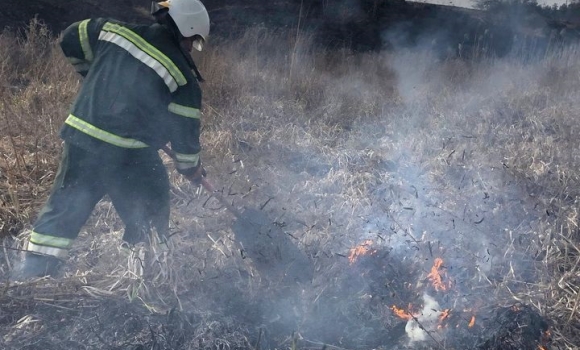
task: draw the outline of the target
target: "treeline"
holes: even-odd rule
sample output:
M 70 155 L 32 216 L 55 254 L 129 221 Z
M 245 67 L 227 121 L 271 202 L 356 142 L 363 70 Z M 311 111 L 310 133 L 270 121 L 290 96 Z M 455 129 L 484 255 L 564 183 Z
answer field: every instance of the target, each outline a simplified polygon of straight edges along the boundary
M 243 6 L 236 6 L 222 0 L 205 0 L 216 24 L 214 28 L 218 34 L 233 35 L 239 31 L 227 29 L 238 24 L 242 26 L 257 24 L 277 28 L 298 28 L 314 36 L 319 44 L 329 48 L 346 47 L 359 51 L 389 50 L 398 48 L 419 46 L 434 50 L 441 56 L 504 56 L 515 51 L 531 56 L 544 54 L 555 47 L 578 41 L 580 37 L 580 5 L 576 3 L 562 6 L 543 7 L 531 0 L 480 0 L 477 9 L 470 9 L 397 0 L 285 0 L 281 1 L 261 0 L 246 0 Z M 221 25 L 227 23 L 228 27 Z
M 242 3 L 223 0 L 204 0 L 212 19 L 212 36 L 217 37 L 243 35 L 245 28 L 257 25 L 278 30 L 290 29 L 293 33 L 305 33 L 313 37 L 319 45 L 329 48 L 345 47 L 358 51 L 374 51 L 419 46 L 436 51 L 440 56 L 503 56 L 517 50 L 524 52 L 543 53 L 557 45 L 565 45 L 580 39 L 580 3 L 576 2 L 568 5 L 543 7 L 531 0 L 480 0 L 477 10 L 395 0 L 247 0 Z M 58 32 L 74 21 L 90 17 L 102 16 L 137 22 L 151 22 L 148 13 L 150 0 L 130 0 L 119 3 L 113 0 L 78 0 L 74 2 L 65 2 L 54 0 L 28 0 L 15 3 L 0 14 L 0 26 L 23 27 L 35 16 L 47 24 L 52 31 Z
M 349 40 L 363 49 L 368 47 L 386 49 L 392 47 L 420 45 L 430 47 L 442 55 L 466 56 L 483 55 L 503 56 L 516 51 L 527 56 L 542 55 L 555 48 L 578 42 L 580 38 L 580 2 L 559 6 L 541 6 L 534 1 L 526 0 L 480 0 L 476 9 L 468 9 L 410 2 L 399 0 L 314 0 L 312 15 L 320 14 L 324 20 L 324 28 L 329 32 L 336 32 L 336 36 Z M 355 3 L 354 11 L 346 12 L 346 7 L 353 9 Z M 297 4 L 302 0 L 292 0 Z

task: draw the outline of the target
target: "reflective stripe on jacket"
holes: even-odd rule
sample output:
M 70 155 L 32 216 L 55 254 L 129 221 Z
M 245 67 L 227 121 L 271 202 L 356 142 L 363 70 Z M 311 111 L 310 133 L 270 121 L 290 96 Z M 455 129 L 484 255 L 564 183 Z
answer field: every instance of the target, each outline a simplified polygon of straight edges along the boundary
M 60 258 L 66 258 L 68 254 L 68 249 L 72 246 L 73 240 L 65 238 L 52 236 L 43 234 L 33 231 L 29 240 L 27 250 L 30 251 L 42 254 L 54 256 Z
M 139 25 L 129 24 L 110 19 L 99 18 L 81 21 L 73 24 L 64 31 L 60 44 L 65 55 L 77 71 L 85 77 L 81 88 L 60 135 L 65 139 L 86 149 L 93 149 L 96 142 L 104 142 L 123 148 L 159 147 L 169 142 L 176 153 L 183 155 L 189 165 L 196 164 L 201 149 L 199 144 L 200 128 L 201 89 L 176 41 L 168 29 L 161 25 Z

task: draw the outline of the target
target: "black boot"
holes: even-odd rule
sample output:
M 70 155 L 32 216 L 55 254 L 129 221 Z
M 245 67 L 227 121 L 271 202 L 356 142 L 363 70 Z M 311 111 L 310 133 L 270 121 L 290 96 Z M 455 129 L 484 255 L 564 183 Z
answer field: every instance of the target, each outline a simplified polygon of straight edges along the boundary
M 62 262 L 61 260 L 53 256 L 37 254 L 30 252 L 26 252 L 24 256 L 24 260 L 17 265 L 12 272 L 11 276 L 11 280 L 16 281 L 25 281 L 30 279 L 48 276 L 54 277 L 58 274 L 60 266 Z

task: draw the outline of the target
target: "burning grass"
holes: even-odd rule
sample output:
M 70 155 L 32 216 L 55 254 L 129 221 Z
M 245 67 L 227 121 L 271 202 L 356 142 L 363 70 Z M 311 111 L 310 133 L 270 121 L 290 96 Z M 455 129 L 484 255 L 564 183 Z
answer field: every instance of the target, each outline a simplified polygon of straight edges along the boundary
M 578 124 L 578 53 L 574 47 L 550 54 L 544 59 L 524 64 L 516 57 L 475 62 L 435 59 L 422 50 L 359 54 L 344 51 L 320 52 L 297 32 L 271 32 L 255 27 L 238 41 L 216 40 L 198 60 L 208 82 L 204 84 L 204 164 L 224 197 L 248 216 L 259 213 L 312 261 L 309 281 L 289 281 L 273 273 L 247 253 L 236 234 L 236 221 L 214 197 L 193 188 L 172 171 L 172 240 L 168 250 L 155 244 L 130 251 L 120 248 L 121 224 L 107 199 L 101 202 L 72 250 L 62 278 L 11 285 L 5 282 L 0 299 L 3 348 L 89 348 L 324 348 L 377 348 L 498 349 L 505 345 L 571 349 L 580 341 L 578 219 Z M 8 33 L 2 34 L 2 103 L 0 107 L 0 228 L 4 237 L 2 275 L 7 276 L 22 240 L 10 236 L 29 226 L 47 194 L 61 147 L 56 133 L 80 82 L 41 27 L 33 26 L 28 41 L 20 41 Z M 511 306 L 518 304 L 525 312 L 515 313 Z

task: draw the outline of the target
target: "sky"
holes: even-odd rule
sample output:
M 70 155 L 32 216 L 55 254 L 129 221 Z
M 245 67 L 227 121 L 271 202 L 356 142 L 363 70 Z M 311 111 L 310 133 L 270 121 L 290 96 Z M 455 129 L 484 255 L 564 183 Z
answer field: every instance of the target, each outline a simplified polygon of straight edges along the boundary
M 475 7 L 476 1 L 472 0 L 413 0 L 419 2 L 423 2 L 443 5 L 447 5 L 472 8 Z M 561 5 L 567 2 L 564 0 L 537 0 L 538 4 L 543 5 L 549 5 L 556 4 Z

